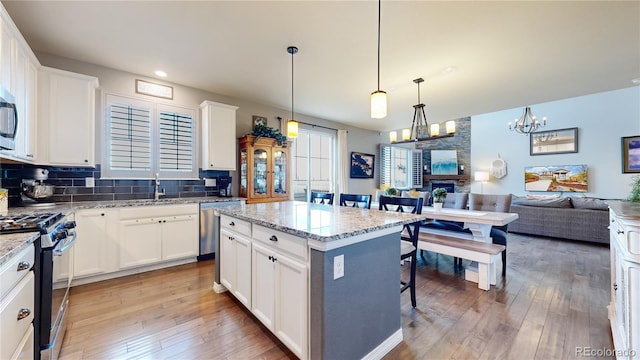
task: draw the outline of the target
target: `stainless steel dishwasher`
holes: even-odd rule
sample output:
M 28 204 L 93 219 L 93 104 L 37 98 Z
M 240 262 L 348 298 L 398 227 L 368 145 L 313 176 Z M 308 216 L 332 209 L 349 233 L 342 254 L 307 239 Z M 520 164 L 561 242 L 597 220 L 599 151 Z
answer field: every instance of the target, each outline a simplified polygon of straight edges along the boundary
M 200 227 L 199 252 L 198 261 L 214 258 L 219 251 L 220 217 L 215 210 L 217 207 L 233 205 L 241 205 L 241 201 L 219 201 L 221 202 L 200 203 Z M 220 270 L 219 262 L 215 261 L 215 282 L 219 284 L 220 282 L 219 276 Z

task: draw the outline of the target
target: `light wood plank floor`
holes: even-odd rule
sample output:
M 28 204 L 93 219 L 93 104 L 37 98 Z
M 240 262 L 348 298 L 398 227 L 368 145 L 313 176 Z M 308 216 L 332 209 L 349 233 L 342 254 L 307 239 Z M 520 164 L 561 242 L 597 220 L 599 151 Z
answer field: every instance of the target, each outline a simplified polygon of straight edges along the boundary
M 509 234 L 507 278 L 498 279 L 498 284 L 489 291 L 478 290 L 477 285 L 464 280 L 463 271 L 454 271 L 451 257 L 427 253 L 426 262 L 420 261 L 418 268 L 417 309 L 411 307 L 408 291 L 402 295 L 402 322 L 404 341 L 388 354 L 384 359 L 564 359 L 579 358 L 575 347 L 613 348 L 606 308 L 608 303 L 610 283 L 608 247 L 588 244 Z M 229 294 L 215 294 L 211 289 L 213 278 L 213 261 L 206 261 L 72 288 L 69 327 L 61 353 L 61 359 L 291 359 L 296 358 Z

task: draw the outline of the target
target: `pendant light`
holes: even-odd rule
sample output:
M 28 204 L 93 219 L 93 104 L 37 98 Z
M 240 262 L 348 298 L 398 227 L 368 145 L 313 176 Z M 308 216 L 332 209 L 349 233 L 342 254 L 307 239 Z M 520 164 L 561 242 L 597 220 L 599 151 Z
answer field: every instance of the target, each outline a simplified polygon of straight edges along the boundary
M 298 52 L 298 48 L 294 46 L 288 46 L 287 51 L 291 56 L 291 74 L 292 72 L 291 81 L 291 99 L 292 97 L 291 104 L 292 102 L 291 109 L 291 119 L 287 123 L 287 137 L 292 138 L 298 138 L 298 122 L 294 118 L 294 59 L 293 61 L 294 55 Z
M 378 32 L 377 55 L 377 63 L 378 61 L 377 70 L 377 90 L 371 93 L 371 117 L 377 119 L 383 118 L 387 116 L 387 95 L 385 91 L 380 90 L 380 41 L 381 7 L 381 0 L 378 0 L 379 4 L 378 13 Z

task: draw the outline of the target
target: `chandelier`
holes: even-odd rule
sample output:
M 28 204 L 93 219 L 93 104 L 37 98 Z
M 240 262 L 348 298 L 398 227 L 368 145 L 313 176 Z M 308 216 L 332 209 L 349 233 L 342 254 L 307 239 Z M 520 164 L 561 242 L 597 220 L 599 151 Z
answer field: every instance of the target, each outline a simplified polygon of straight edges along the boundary
M 519 119 L 515 119 L 515 123 L 513 125 L 510 121 L 508 124 L 510 130 L 527 135 L 536 131 L 540 128 L 546 126 L 546 117 L 543 117 L 541 122 L 533 115 L 529 106 L 527 106 L 524 110 L 522 115 Z
M 413 142 L 428 140 L 432 139 L 452 136 L 455 132 L 455 121 L 453 120 L 447 121 L 445 125 L 446 134 L 440 136 L 440 124 L 436 123 L 432 124 L 429 128 L 424 110 L 425 104 L 422 103 L 420 99 L 420 83 L 425 81 L 421 78 L 417 78 L 412 81 L 417 84 L 418 96 L 418 104 L 413 105 L 414 111 L 414 115 L 411 129 L 402 129 L 402 140 L 398 142 L 396 130 L 389 133 L 390 138 L 390 142 L 394 143 Z

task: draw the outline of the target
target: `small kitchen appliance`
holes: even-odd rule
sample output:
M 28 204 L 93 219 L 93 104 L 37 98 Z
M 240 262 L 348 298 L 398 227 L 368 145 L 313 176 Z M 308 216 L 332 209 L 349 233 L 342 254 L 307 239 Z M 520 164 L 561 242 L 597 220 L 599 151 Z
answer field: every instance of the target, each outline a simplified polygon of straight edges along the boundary
M 218 179 L 219 192 L 219 196 L 222 197 L 231 197 L 232 195 L 232 177 L 228 176 L 220 176 Z
M 54 204 L 53 197 L 55 190 L 55 186 L 46 184 L 43 182 L 48 179 L 49 172 L 47 169 L 39 168 L 34 168 L 25 173 L 25 177 L 31 177 L 22 180 L 21 185 L 22 204 L 25 206 L 34 206 L 43 207 L 56 205 Z

